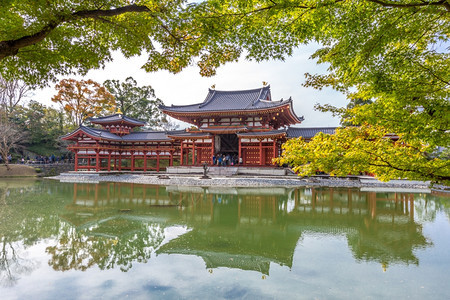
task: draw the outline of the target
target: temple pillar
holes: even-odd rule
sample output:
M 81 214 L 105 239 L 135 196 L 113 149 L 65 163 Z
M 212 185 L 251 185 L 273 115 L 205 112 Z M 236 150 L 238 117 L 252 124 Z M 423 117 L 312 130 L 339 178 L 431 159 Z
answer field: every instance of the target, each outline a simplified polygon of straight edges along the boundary
M 96 172 L 99 172 L 100 166 L 100 154 L 99 156 L 100 150 L 98 149 L 94 150 L 96 151 L 96 164 L 95 166 Z
M 108 151 L 108 172 L 112 171 L 111 170 L 111 152 L 113 151 L 109 150 Z
M 192 165 L 195 165 L 195 139 L 193 139 L 192 142 Z
M 76 148 L 75 153 L 75 160 L 74 164 L 75 163 L 74 167 L 74 171 L 78 171 L 78 151 Z
M 242 156 L 242 150 L 241 139 L 242 138 L 238 137 L 238 163 L 239 161 Z M 244 165 L 244 161 L 242 157 L 242 161 Z
M 276 143 L 277 141 L 274 137 L 273 142 L 273 159 L 276 159 L 277 158 L 276 147 Z
M 262 167 L 263 163 L 263 152 L 262 143 L 262 139 L 259 139 L 259 154 L 260 164 Z
M 119 151 L 118 166 L 118 170 L 121 171 L 122 167 L 122 151 Z
M 184 141 L 182 139 L 180 149 L 180 166 L 184 165 L 183 164 L 183 156 L 184 154 L 183 152 L 184 148 L 183 150 L 183 145 Z
M 173 159 L 174 151 L 172 150 L 168 153 L 170 153 L 169 166 L 173 166 Z
M 160 170 L 160 152 L 158 149 L 156 152 L 157 156 L 156 167 L 156 171 L 159 172 Z
M 134 171 L 134 166 L 135 162 L 134 153 L 136 151 L 132 150 L 130 151 L 131 155 L 131 171 Z
M 144 157 L 144 163 L 143 168 L 145 173 L 147 170 L 147 151 L 145 150 L 143 151 Z
M 213 135 L 211 141 L 211 146 L 210 161 L 212 165 L 213 163 L 212 157 L 216 154 L 214 153 L 215 151 L 215 135 Z

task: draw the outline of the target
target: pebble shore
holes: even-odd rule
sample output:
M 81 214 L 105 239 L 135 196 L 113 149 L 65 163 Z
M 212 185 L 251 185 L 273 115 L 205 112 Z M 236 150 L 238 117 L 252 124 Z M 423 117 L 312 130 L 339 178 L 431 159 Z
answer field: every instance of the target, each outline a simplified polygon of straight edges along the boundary
M 198 175 L 181 176 L 170 175 L 124 174 L 107 175 L 91 174 L 82 174 L 66 173 L 50 178 L 64 182 L 94 183 L 105 182 L 119 182 L 170 186 L 197 186 L 206 187 L 210 186 L 231 187 L 291 187 L 314 186 L 339 187 L 356 187 L 354 188 L 369 187 L 398 188 L 417 189 L 429 189 L 429 183 L 416 181 L 412 182 L 403 181 L 399 182 L 381 182 L 375 179 L 363 180 L 359 178 L 354 178 L 350 179 L 344 178 L 317 178 L 315 177 L 303 178 L 292 176 L 268 177 L 259 176 L 259 177 L 242 176 L 220 177 L 212 177 L 209 179 L 203 179 Z

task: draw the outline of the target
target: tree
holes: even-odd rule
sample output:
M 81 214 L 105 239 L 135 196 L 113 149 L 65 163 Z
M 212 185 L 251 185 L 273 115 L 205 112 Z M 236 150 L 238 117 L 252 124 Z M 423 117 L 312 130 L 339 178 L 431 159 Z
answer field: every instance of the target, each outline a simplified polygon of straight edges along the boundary
M 346 156 L 369 158 L 364 150 L 375 151 L 378 145 L 382 145 L 386 155 L 381 156 L 387 161 L 376 168 L 370 159 L 358 159 L 358 171 L 372 170 L 378 177 L 385 179 L 401 177 L 428 179 L 437 181 L 447 180 L 449 175 L 449 158 L 437 154 L 438 147 L 450 147 L 450 106 L 449 102 L 450 86 L 450 63 L 448 51 L 450 5 L 449 1 L 388 1 L 378 0 L 356 1 L 238 1 L 211 1 L 209 4 L 221 18 L 221 26 L 228 27 L 230 40 L 238 41 L 239 45 L 248 51 L 247 57 L 258 60 L 290 54 L 294 46 L 314 40 L 323 46 L 312 56 L 320 63 L 328 63 L 330 73 L 323 75 L 306 74 L 305 86 L 321 89 L 328 86 L 346 94 L 349 99 L 374 100 L 372 104 L 356 106 L 352 108 L 342 109 L 329 106 L 319 107 L 344 118 L 344 122 L 362 126 L 359 130 L 373 132 L 364 139 L 365 134 L 341 147 L 336 154 L 329 157 L 313 151 L 325 151 L 335 143 L 339 143 L 337 139 L 349 140 L 344 136 L 355 137 L 353 128 L 340 129 L 335 137 L 324 139 L 317 138 L 306 148 L 303 140 L 292 140 L 286 145 L 287 149 L 281 162 L 289 162 L 304 175 L 313 174 L 317 169 L 337 174 L 345 174 L 351 161 L 345 160 Z M 385 136 L 394 133 L 400 138 L 396 143 L 386 142 Z M 399 145 L 409 154 L 400 155 Z
M 23 142 L 24 138 L 24 134 L 18 130 L 15 125 L 8 122 L 0 122 L 0 154 L 3 160 L 4 165 L 6 166 L 7 170 L 10 170 L 8 158 L 11 153 L 11 150 L 15 149 L 19 147 L 21 142 Z
M 54 87 L 59 92 L 52 99 L 53 102 L 59 103 L 67 114 L 73 125 L 80 126 L 86 118 L 100 115 L 106 112 L 113 112 L 115 108 L 114 96 L 110 94 L 107 90 L 98 83 L 92 80 L 84 80 L 78 81 L 74 79 L 65 79 L 60 81 L 61 82 Z
M 142 0 L 130 4 L 124 0 L 73 3 L 75 1 L 53 4 L 43 1 L 10 1 L 0 9 L 0 20 L 4 26 L 0 32 L 0 71 L 3 76 L 21 75 L 27 83 L 41 84 L 54 79 L 56 75 L 77 71 L 83 74 L 89 69 L 100 67 L 111 58 L 111 50 L 121 50 L 127 57 L 144 52 L 148 53 L 148 61 L 143 67 L 148 71 L 163 69 L 178 72 L 190 64 L 197 63 L 203 76 L 214 75 L 217 67 L 227 62 L 237 60 L 243 52 L 248 60 L 282 59 L 291 54 L 296 46 L 314 41 L 321 45 L 312 57 L 329 66 L 328 74 L 306 74 L 306 86 L 320 89 L 328 86 L 344 93 L 351 99 L 374 100 L 373 104 L 356 107 L 345 112 L 352 124 L 365 124 L 379 130 L 398 134 L 402 145 L 422 145 L 416 152 L 425 157 L 436 157 L 430 154 L 438 147 L 448 147 L 450 143 L 450 106 L 449 102 L 450 84 L 450 61 L 448 52 L 450 4 L 449 0 L 371 0 L 353 1 L 331 0 L 210 0 L 188 5 L 183 0 L 158 3 Z M 330 108 L 338 115 L 338 109 Z M 379 140 L 371 140 L 376 144 Z
M 18 129 L 22 132 L 26 133 L 28 138 L 25 145 L 28 150 L 38 154 L 45 155 L 61 151 L 60 146 L 62 142 L 60 138 L 66 131 L 64 129 L 64 115 L 63 111 L 48 107 L 36 101 L 32 100 L 25 106 L 18 106 L 15 111 L 10 117 L 10 121 L 16 124 Z
M 301 138 L 288 140 L 283 146 L 284 151 L 283 156 L 275 160 L 281 164 L 288 164 L 292 166 L 295 172 L 302 176 L 312 175 L 319 171 L 327 173 L 333 176 L 346 176 L 350 174 L 358 174 L 365 172 L 376 174 L 379 179 L 386 180 L 397 178 L 407 178 L 421 180 L 429 180 L 446 183 L 450 182 L 450 166 L 448 158 L 432 157 L 430 154 L 433 149 L 418 143 L 405 145 L 402 139 L 396 140 L 389 137 L 389 133 L 383 128 L 377 128 L 373 126 L 363 125 L 354 127 L 338 128 L 334 135 L 319 133 L 309 143 Z
M 229 61 L 238 58 L 231 45 L 218 43 L 214 34 L 209 35 L 209 28 L 203 27 L 201 20 L 194 18 L 198 11 L 203 13 L 206 5 L 196 4 L 186 4 L 187 0 L 169 0 L 165 1 L 137 0 L 59 1 L 10 0 L 0 6 L 0 22 L 2 26 L 0 33 L 0 74 L 8 79 L 12 76 L 23 78 L 27 83 L 43 86 L 50 81 L 56 81 L 57 76 L 78 73 L 83 75 L 90 69 L 103 67 L 105 63 L 111 60 L 112 51 L 120 51 L 127 57 L 144 53 L 148 53 L 148 62 L 143 66 L 148 72 L 163 68 L 173 72 L 179 72 L 185 67 L 193 63 L 193 58 L 198 57 L 202 65 L 207 66 L 213 61 Z
M 12 80 L 8 81 L 0 76 L 0 107 L 4 116 L 4 117 L 8 117 L 13 111 L 16 106 L 19 105 L 22 100 L 26 97 L 30 95 L 31 89 L 30 85 L 27 84 L 22 81 L 18 80 Z
M 117 80 L 108 80 L 104 82 L 104 85 L 115 98 L 117 107 L 127 116 L 147 122 L 148 126 L 155 129 L 161 127 L 168 122 L 166 116 L 159 110 L 159 106 L 163 104 L 162 100 L 156 97 L 153 88 L 150 86 L 137 87 L 137 82 L 131 77 L 127 77 L 124 83 Z

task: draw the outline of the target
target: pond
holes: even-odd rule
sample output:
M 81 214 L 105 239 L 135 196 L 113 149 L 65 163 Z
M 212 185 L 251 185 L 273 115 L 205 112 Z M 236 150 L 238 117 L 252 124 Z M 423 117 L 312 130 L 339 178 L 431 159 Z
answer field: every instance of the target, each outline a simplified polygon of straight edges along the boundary
M 448 299 L 450 276 L 450 199 L 444 195 L 323 188 L 272 188 L 170 187 L 117 183 L 84 184 L 78 183 L 63 183 L 47 180 L 1 180 L 0 185 L 0 299 L 159 299 L 300 299 L 396 298 L 425 299 Z

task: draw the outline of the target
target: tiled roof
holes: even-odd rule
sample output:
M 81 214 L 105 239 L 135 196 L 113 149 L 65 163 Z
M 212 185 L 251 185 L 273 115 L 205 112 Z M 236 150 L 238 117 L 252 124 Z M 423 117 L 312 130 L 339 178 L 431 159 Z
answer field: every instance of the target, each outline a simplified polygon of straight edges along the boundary
M 286 130 L 284 129 L 282 129 L 280 130 L 263 131 L 253 132 L 238 133 L 236 134 L 240 137 L 248 137 L 265 136 L 274 136 L 279 135 L 286 134 Z
M 103 124 L 114 123 L 122 121 L 136 126 L 144 126 L 145 122 L 129 117 L 126 116 L 122 114 L 115 114 L 113 115 L 96 118 L 91 118 L 87 119 L 92 123 L 97 124 Z
M 203 132 L 193 132 L 179 131 L 177 132 L 167 133 L 167 136 L 171 137 L 182 138 L 200 138 L 204 137 L 206 138 L 211 137 L 211 134 Z
M 122 136 L 122 140 L 125 141 L 169 141 L 173 140 L 166 136 L 167 135 L 165 131 L 139 131 L 137 132 L 131 132 L 130 134 Z
M 248 131 L 248 130 L 247 126 L 229 126 L 227 127 L 211 127 L 201 128 L 200 130 L 203 132 L 209 132 L 213 133 L 222 132 L 228 132 L 232 133 L 239 132 L 243 132 Z
M 258 89 L 235 91 L 222 91 L 209 89 L 208 95 L 207 95 L 205 100 L 201 103 L 189 105 L 175 106 L 163 106 L 159 107 L 164 111 L 179 112 L 198 112 L 217 111 L 240 110 L 248 110 L 261 109 L 281 106 L 292 102 L 292 99 L 275 101 L 271 101 L 270 86 L 266 86 Z
M 121 137 L 110 132 L 106 130 L 93 128 L 90 127 L 80 126 L 81 131 L 82 130 L 86 133 L 92 136 L 97 137 L 104 139 L 119 141 L 121 140 Z
M 287 137 L 290 138 L 296 138 L 301 136 L 302 137 L 306 139 L 309 139 L 313 137 L 318 133 L 321 132 L 325 134 L 334 134 L 336 129 L 336 127 L 321 127 L 305 128 L 289 127 L 287 130 Z

